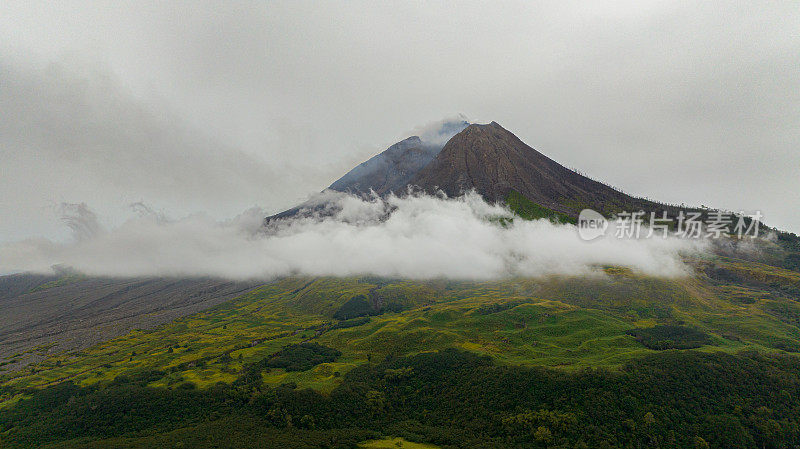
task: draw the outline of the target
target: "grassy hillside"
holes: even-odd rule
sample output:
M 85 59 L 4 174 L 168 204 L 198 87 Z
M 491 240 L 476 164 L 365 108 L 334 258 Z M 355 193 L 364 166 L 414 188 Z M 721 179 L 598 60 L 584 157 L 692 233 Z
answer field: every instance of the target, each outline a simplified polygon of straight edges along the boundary
M 355 367 L 390 355 L 402 356 L 454 347 L 490 356 L 502 364 L 555 367 L 572 370 L 588 367 L 616 367 L 655 351 L 635 329 L 662 326 L 673 329 L 677 336 L 660 337 L 680 346 L 680 335 L 691 333 L 704 336 L 697 350 L 734 352 L 748 350 L 800 352 L 800 306 L 793 292 L 798 273 L 769 266 L 721 258 L 714 261 L 697 261 L 697 276 L 670 280 L 637 275 L 627 270 L 608 268 L 604 277 L 584 278 L 511 279 L 491 282 L 413 281 L 363 278 L 289 278 L 270 283 L 217 307 L 147 331 L 138 330 L 86 350 L 55 355 L 37 365 L 3 375 L 4 384 L 19 389 L 47 386 L 69 379 L 82 385 L 109 382 L 121 375 L 151 370 L 163 373 L 151 380 L 151 386 L 174 387 L 189 383 L 201 388 L 235 380 L 245 367 L 273 355 L 288 345 L 311 342 L 342 352 L 336 358 L 300 371 L 271 367 L 260 373 L 269 386 L 289 382 L 327 392 L 341 382 L 341 376 Z M 13 401 L 18 395 L 5 394 L 2 400 Z
M 407 357 L 392 357 L 355 368 L 344 376 L 341 385 L 326 395 L 289 384 L 271 387 L 244 375 L 231 384 L 222 384 L 206 389 L 184 388 L 165 389 L 148 386 L 148 375 L 121 379 L 105 386 L 81 387 L 67 383 L 37 391 L 33 397 L 0 414 L 0 435 L 4 447 L 183 448 L 240 448 L 245 447 L 322 448 L 385 447 L 390 440 L 396 447 L 487 448 L 614 448 L 645 447 L 780 448 L 800 438 L 800 406 L 795 396 L 800 384 L 800 357 L 780 355 L 706 353 L 693 351 L 661 351 L 627 364 L 620 370 L 593 369 L 576 372 L 553 369 L 506 366 L 468 352 L 453 349 Z
M 608 441 L 610 448 L 659 443 L 664 447 L 704 447 L 785 447 L 778 444 L 799 435 L 800 403 L 795 397 L 800 347 L 800 272 L 788 269 L 775 254 L 767 251 L 745 259 L 720 255 L 688 260 L 695 274 L 677 280 L 645 276 L 613 266 L 594 277 L 557 277 L 474 282 L 443 280 L 421 281 L 367 277 L 341 278 L 284 278 L 258 287 L 213 308 L 146 330 L 137 330 L 83 350 L 50 354 L 42 350 L 44 361 L 18 370 L 7 370 L 0 376 L 0 442 L 26 448 L 26 440 L 58 447 L 209 447 L 257 447 L 264 442 L 280 447 L 339 447 L 432 444 L 445 447 L 594 447 Z M 514 397 L 514 387 L 554 389 L 563 395 Z M 475 416 L 439 404 L 443 397 L 453 404 L 471 403 Z M 735 436 L 719 440 L 715 429 L 725 425 Z M 644 386 L 663 381 L 657 396 L 650 397 Z M 566 402 L 576 387 L 595 391 Z M 452 377 L 460 369 L 469 380 Z M 396 414 L 407 421 L 386 421 Z M 752 383 L 753 376 L 769 377 Z
M 550 209 L 535 203 L 524 196 L 515 190 L 511 190 L 504 199 L 506 204 L 515 214 L 524 219 L 529 220 L 543 219 L 543 218 L 562 223 L 570 223 L 575 224 L 577 219 L 566 214 L 559 212 Z

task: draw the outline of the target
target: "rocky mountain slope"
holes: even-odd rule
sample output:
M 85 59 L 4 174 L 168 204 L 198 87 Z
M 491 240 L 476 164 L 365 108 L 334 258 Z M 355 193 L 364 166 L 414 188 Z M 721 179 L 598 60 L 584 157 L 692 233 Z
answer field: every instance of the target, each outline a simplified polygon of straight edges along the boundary
M 638 210 L 653 211 L 673 208 L 662 204 L 635 198 L 566 168 L 527 145 L 512 133 L 495 122 L 486 125 L 472 124 L 447 142 L 441 152 L 409 182 L 431 193 L 441 190 L 449 196 L 457 196 L 472 188 L 490 202 L 503 202 L 512 191 L 516 191 L 532 202 L 555 211 L 576 217 L 582 208 L 591 208 L 609 215 L 623 210 L 632 211 Z
M 412 136 L 391 146 L 385 151 L 363 163 L 353 169 L 331 185 L 329 189 L 337 191 L 361 194 L 368 194 L 371 190 L 380 195 L 386 194 L 390 192 L 401 193 L 415 175 L 435 157 L 442 150 L 440 146 L 425 143 L 417 136 Z
M 416 136 L 409 137 L 356 167 L 331 185 L 329 190 L 365 195 L 372 191 L 381 196 L 392 193 L 404 195 L 410 187 L 434 194 L 442 191 L 449 196 L 458 196 L 473 189 L 491 203 L 509 203 L 509 195 L 517 195 L 533 206 L 563 217 L 576 217 L 583 208 L 591 208 L 607 216 L 624 211 L 666 212 L 671 217 L 678 214 L 677 207 L 630 196 L 607 185 L 584 176 L 559 164 L 531 147 L 496 122 L 484 125 L 463 123 L 462 128 L 441 147 L 425 142 Z M 315 199 L 269 218 L 265 221 L 294 216 L 302 212 L 325 210 L 325 206 Z
M 60 276 L 43 276 L 30 274 L 0 275 L 0 362 L 6 371 L 43 359 L 49 354 L 82 349 L 124 334 L 134 329 L 148 329 L 185 315 L 199 312 L 241 295 L 259 284 L 251 282 L 236 282 L 214 279 L 190 278 L 94 278 L 71 274 Z

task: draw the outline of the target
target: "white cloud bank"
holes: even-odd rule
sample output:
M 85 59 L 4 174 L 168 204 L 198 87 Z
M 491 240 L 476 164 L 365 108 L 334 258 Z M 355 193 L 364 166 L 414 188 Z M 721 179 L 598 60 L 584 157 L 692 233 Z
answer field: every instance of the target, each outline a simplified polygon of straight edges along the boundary
M 681 261 L 681 254 L 701 249 L 702 242 L 674 239 L 620 240 L 612 236 L 587 243 L 578 238 L 575 226 L 555 224 L 545 220 L 533 221 L 517 220 L 505 227 L 492 218 L 510 215 L 503 207 L 488 204 L 474 193 L 453 200 L 427 196 L 365 200 L 349 195 L 327 192 L 327 200 L 336 205 L 337 212 L 327 217 L 316 216 L 284 220 L 263 229 L 264 212 L 257 208 L 249 210 L 229 221 L 221 222 L 200 214 L 173 221 L 138 204 L 136 216 L 114 230 L 103 230 L 96 224 L 96 217 L 85 207 L 70 207 L 68 224 L 80 233 L 72 244 L 59 244 L 42 238 L 0 245 L 0 273 L 18 271 L 50 272 L 53 265 L 60 264 L 90 275 L 125 276 L 211 276 L 235 279 L 274 277 L 293 274 L 342 276 L 368 274 L 391 277 L 418 278 L 490 279 L 511 276 L 539 276 L 553 274 L 586 274 L 596 271 L 599 265 L 625 266 L 646 274 L 662 276 L 680 276 L 688 271 Z

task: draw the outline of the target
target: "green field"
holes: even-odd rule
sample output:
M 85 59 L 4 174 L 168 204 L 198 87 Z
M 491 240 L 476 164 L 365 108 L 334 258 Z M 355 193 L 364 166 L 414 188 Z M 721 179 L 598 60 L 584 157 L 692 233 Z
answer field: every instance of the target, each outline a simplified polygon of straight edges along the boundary
M 407 441 L 402 438 L 387 438 L 379 440 L 372 440 L 359 444 L 359 447 L 375 449 L 396 449 L 400 448 L 411 449 L 437 449 L 438 446 L 427 444 L 415 443 Z
M 632 329 L 675 324 L 704 332 L 709 339 L 697 350 L 735 352 L 747 349 L 798 352 L 800 310 L 795 299 L 780 287 L 797 285 L 799 273 L 759 264 L 720 258 L 714 261 L 695 261 L 699 274 L 681 279 L 664 279 L 640 276 L 623 269 L 607 268 L 604 275 L 592 278 L 513 279 L 489 282 L 415 281 L 362 278 L 288 278 L 269 283 L 231 302 L 148 331 L 136 331 L 84 351 L 56 355 L 33 367 L 4 375 L 4 385 L 20 388 L 48 386 L 68 379 L 82 385 L 107 382 L 123 374 L 158 369 L 165 375 L 152 381 L 152 386 L 172 387 L 189 382 L 200 388 L 237 379 L 243 367 L 269 356 L 287 345 L 310 341 L 339 350 L 342 356 L 304 371 L 266 370 L 261 374 L 268 386 L 291 382 L 327 393 L 339 383 L 342 375 L 355 367 L 390 355 L 397 356 L 455 348 L 491 356 L 500 363 L 527 366 L 545 366 L 571 370 L 589 367 L 616 367 L 654 351 L 629 334 Z M 367 298 L 374 304 L 361 318 L 347 320 L 335 320 L 336 311 L 354 297 Z M 737 281 L 713 279 L 699 270 L 709 264 L 738 276 Z M 6 393 L 4 401 L 15 400 Z
M 366 277 L 338 278 L 289 277 L 272 281 L 224 304 L 149 330 L 138 330 L 81 351 L 53 354 L 40 363 L 0 376 L 0 442 L 27 448 L 32 440 L 42 447 L 309 447 L 583 447 L 588 443 L 609 447 L 636 447 L 660 441 L 661 447 L 787 447 L 776 443 L 800 437 L 800 403 L 794 396 L 800 385 L 800 272 L 784 268 L 768 247 L 756 261 L 716 255 L 686 260 L 694 274 L 680 278 L 647 277 L 622 268 L 605 266 L 596 276 L 511 279 L 481 282 L 445 280 L 420 281 Z M 723 425 L 738 433 L 730 439 L 719 439 L 715 429 Z

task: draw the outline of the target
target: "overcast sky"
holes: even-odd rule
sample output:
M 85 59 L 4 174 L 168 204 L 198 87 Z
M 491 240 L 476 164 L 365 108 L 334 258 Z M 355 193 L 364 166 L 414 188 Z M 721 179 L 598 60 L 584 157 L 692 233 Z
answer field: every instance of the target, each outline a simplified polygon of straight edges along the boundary
M 598 2 L 453 3 L 315 2 L 17 2 L 0 2 L 0 242 L 40 235 L 63 239 L 69 231 L 58 219 L 58 204 L 86 202 L 108 226 L 124 219 L 136 201 L 175 217 L 202 212 L 221 219 L 256 205 L 277 212 L 322 189 L 358 163 L 408 135 L 420 125 L 461 113 L 474 122 L 497 121 L 530 145 L 554 159 L 631 193 L 669 202 L 762 212 L 767 223 L 800 233 L 800 8 L 796 2 L 620 2 L 600 7 Z

